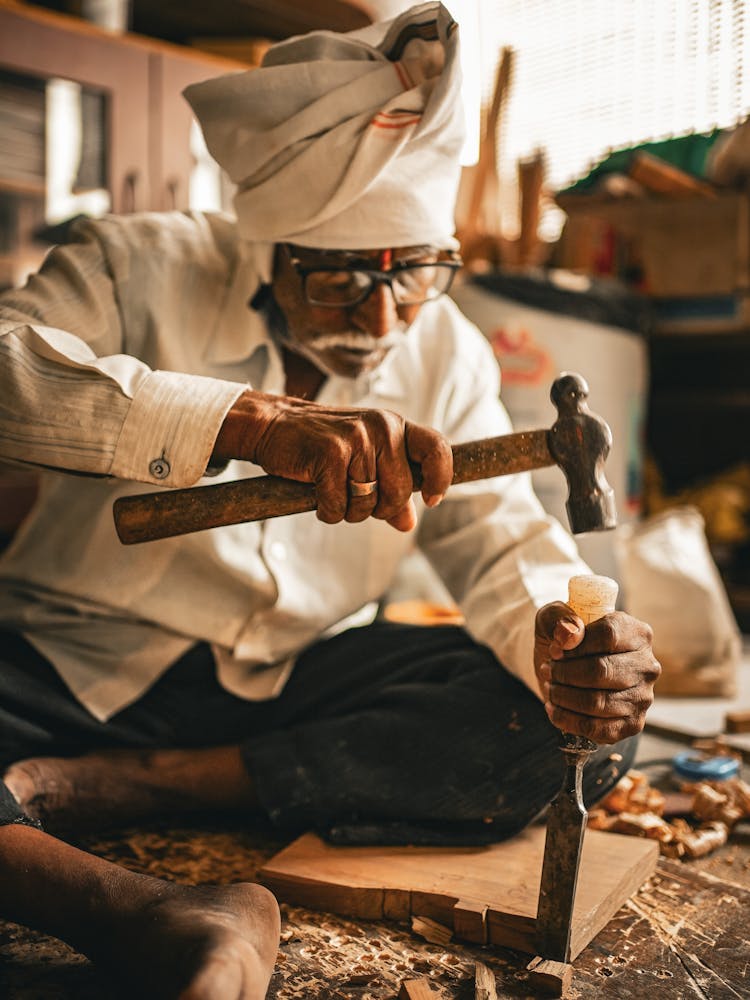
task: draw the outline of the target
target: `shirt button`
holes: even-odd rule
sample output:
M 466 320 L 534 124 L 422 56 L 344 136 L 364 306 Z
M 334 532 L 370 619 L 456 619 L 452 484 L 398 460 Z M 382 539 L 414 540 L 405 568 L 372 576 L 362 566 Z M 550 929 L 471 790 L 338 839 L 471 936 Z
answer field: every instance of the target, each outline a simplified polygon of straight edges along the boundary
M 157 459 L 152 460 L 149 465 L 149 472 L 152 477 L 158 479 L 163 479 L 167 478 L 170 472 L 170 463 L 164 458 L 162 457 Z
M 286 557 L 286 547 L 283 542 L 276 541 L 271 544 L 269 549 L 271 556 L 279 561 L 283 561 Z

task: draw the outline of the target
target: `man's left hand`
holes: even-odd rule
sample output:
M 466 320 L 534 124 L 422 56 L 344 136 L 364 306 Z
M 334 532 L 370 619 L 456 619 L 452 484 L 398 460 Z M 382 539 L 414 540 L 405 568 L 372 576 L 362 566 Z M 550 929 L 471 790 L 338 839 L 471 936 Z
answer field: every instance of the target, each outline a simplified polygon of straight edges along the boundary
M 561 731 L 587 737 L 599 744 L 612 744 L 643 731 L 647 711 L 653 701 L 653 688 L 662 670 L 651 649 L 652 631 L 649 625 L 621 612 L 611 613 L 585 627 L 581 619 L 565 603 L 555 602 L 542 607 L 536 615 L 534 658 L 536 675 L 550 721 Z

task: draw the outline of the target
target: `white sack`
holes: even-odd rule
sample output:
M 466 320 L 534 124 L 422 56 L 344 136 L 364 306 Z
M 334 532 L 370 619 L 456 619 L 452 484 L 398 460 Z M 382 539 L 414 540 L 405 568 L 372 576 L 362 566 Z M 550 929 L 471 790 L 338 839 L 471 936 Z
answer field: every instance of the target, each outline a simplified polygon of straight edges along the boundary
M 741 654 L 741 636 L 717 568 L 710 553 L 705 534 L 703 518 L 697 508 L 685 506 L 670 509 L 636 524 L 622 526 L 616 535 L 626 611 L 651 625 L 654 632 L 653 647 L 663 672 L 656 689 L 657 695 L 732 696 L 735 692 L 736 676 Z

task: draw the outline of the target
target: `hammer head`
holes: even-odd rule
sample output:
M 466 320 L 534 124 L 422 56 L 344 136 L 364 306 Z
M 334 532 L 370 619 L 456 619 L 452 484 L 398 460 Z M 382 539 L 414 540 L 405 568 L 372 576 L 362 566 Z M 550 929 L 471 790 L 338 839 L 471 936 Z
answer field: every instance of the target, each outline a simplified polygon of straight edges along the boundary
M 589 392 L 587 383 L 581 376 L 574 373 L 562 373 L 554 382 L 551 391 L 551 398 L 558 411 L 558 419 L 549 431 L 548 442 L 550 453 L 565 475 L 570 490 L 566 506 L 571 529 L 574 534 L 613 529 L 617 523 L 614 492 L 605 478 L 603 466 L 611 447 L 612 439 L 610 428 L 603 419 L 590 411 L 586 402 Z

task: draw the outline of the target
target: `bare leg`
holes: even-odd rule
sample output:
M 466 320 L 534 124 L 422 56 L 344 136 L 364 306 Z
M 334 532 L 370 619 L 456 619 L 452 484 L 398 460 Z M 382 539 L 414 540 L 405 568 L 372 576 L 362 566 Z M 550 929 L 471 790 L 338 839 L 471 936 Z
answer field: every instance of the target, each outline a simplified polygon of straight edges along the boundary
M 46 829 L 57 833 L 102 828 L 111 824 L 133 823 L 159 814 L 208 809 L 251 809 L 257 805 L 252 783 L 236 746 L 194 750 L 102 751 L 75 758 L 30 758 L 11 765 L 2 778 L 28 814 L 42 821 Z
M 261 886 L 246 883 L 217 887 L 187 887 L 136 874 L 88 854 L 30 827 L 14 825 L 0 827 L 0 913 L 3 917 L 61 938 L 88 956 L 122 985 L 124 994 L 158 1000 L 264 1000 L 276 955 L 279 932 L 279 911 L 273 896 Z

